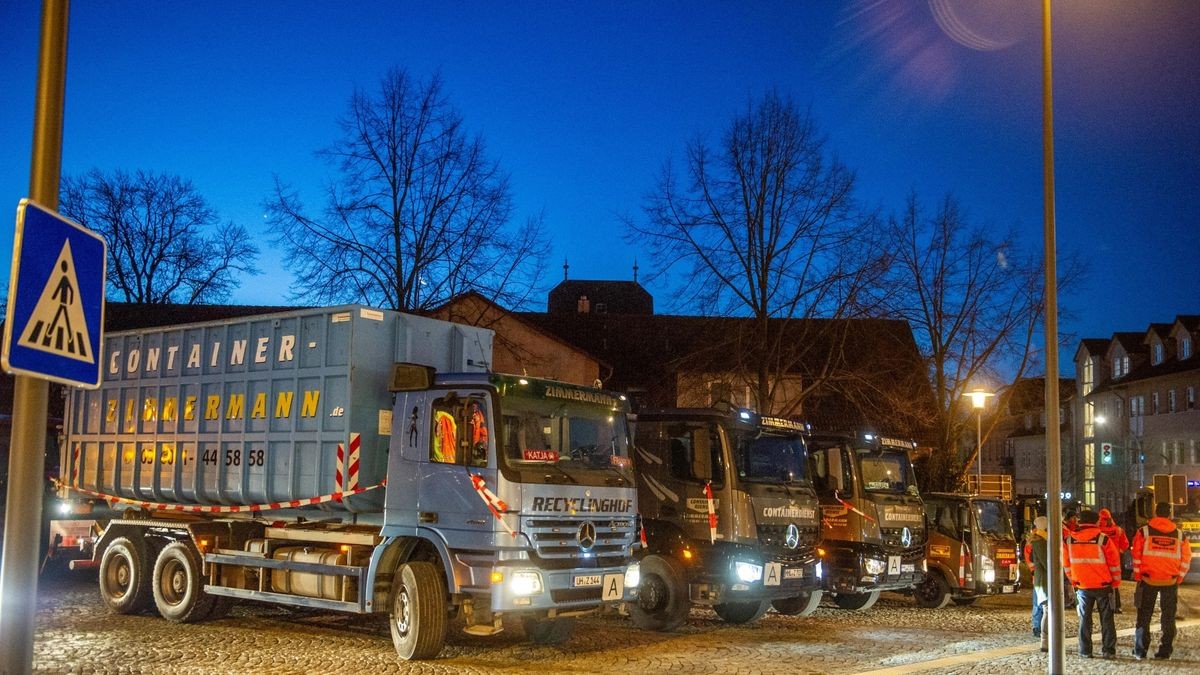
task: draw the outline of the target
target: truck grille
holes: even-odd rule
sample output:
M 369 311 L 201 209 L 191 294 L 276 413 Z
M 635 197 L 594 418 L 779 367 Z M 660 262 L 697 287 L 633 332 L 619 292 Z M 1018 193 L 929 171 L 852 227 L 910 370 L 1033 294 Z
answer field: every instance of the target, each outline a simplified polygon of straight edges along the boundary
M 788 552 L 794 551 L 786 545 L 787 525 L 772 525 L 758 524 L 758 539 L 764 546 Z M 794 550 L 799 551 L 811 550 L 816 544 L 818 539 L 818 526 L 798 526 L 799 532 L 799 544 Z
M 909 548 L 919 546 L 923 546 L 925 542 L 925 532 L 924 528 L 908 528 L 912 539 L 907 547 L 903 544 L 903 532 L 905 528 L 901 527 L 895 528 L 881 528 L 881 533 L 884 545 L 889 547 L 902 548 Z
M 633 518 L 599 519 L 572 518 L 556 519 L 535 518 L 526 521 L 524 530 L 528 535 L 545 567 L 549 569 L 562 569 L 576 567 L 602 567 L 623 565 L 634 539 L 634 522 Z M 595 527 L 595 544 L 586 551 L 581 547 L 579 539 L 580 528 L 587 521 Z

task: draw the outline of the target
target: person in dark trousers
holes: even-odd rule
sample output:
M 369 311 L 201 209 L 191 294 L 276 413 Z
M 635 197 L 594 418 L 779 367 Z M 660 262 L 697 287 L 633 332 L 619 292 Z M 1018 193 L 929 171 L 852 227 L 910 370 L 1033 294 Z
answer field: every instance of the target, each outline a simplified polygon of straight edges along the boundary
M 1137 610 L 1133 652 L 1134 657 L 1139 660 L 1146 658 L 1150 644 L 1149 628 L 1156 600 L 1160 603 L 1160 621 L 1161 635 L 1159 648 L 1153 656 L 1157 659 L 1170 659 L 1176 632 L 1176 616 L 1178 589 L 1189 569 L 1191 558 L 1190 544 L 1170 519 L 1171 509 L 1169 503 L 1161 502 L 1156 505 L 1154 518 L 1136 532 L 1132 547 L 1133 577 L 1137 584 L 1134 596 L 1134 604 Z
M 1093 613 L 1099 613 L 1101 635 L 1101 657 L 1113 660 L 1116 656 L 1116 633 L 1114 616 L 1111 603 L 1112 589 L 1120 587 L 1120 558 L 1115 544 L 1098 528 L 1099 514 L 1090 510 L 1084 510 L 1079 514 L 1078 529 L 1069 536 L 1063 546 L 1063 566 L 1076 591 L 1077 611 L 1080 621 L 1078 636 L 1079 655 L 1090 659 L 1093 655 L 1092 635 Z
M 1028 557 L 1029 563 L 1033 570 L 1033 595 L 1035 624 L 1034 629 L 1034 635 L 1041 638 L 1041 651 L 1048 651 L 1047 605 L 1048 599 L 1048 561 L 1047 530 L 1048 522 L 1046 516 L 1038 516 L 1035 521 L 1028 546 Z

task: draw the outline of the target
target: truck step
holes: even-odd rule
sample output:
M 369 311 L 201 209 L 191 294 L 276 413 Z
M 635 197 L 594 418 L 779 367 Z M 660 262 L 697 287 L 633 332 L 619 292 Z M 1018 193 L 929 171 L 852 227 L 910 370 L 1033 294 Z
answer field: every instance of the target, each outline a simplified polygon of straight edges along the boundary
M 233 588 L 221 586 L 205 585 L 204 591 L 211 595 L 232 597 L 243 600 L 251 600 L 268 602 L 308 608 L 327 609 L 336 611 L 354 613 L 373 613 L 373 609 L 368 602 L 365 606 L 355 602 L 349 602 L 263 591 Z

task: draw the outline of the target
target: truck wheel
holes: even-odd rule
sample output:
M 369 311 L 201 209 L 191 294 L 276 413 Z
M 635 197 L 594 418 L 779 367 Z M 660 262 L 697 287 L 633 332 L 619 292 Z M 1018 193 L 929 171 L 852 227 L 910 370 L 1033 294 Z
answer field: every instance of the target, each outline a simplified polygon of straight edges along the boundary
M 970 606 L 974 604 L 979 599 L 976 597 L 965 597 L 963 598 L 954 598 L 953 601 L 956 605 L 961 606 Z
M 834 594 L 834 600 L 837 606 L 842 609 L 864 611 L 871 608 L 879 598 L 881 591 L 874 591 L 863 593 L 838 593 Z
M 772 600 L 772 605 L 777 613 L 789 616 L 809 616 L 817 609 L 823 596 L 823 592 L 819 589 L 788 598 Z
M 918 606 L 930 609 L 939 609 L 948 605 L 951 598 L 951 591 L 948 583 L 940 573 L 931 571 L 926 576 L 924 581 L 913 588 L 913 598 Z
M 526 634 L 532 643 L 540 645 L 556 645 L 567 641 L 572 635 L 575 624 L 574 618 L 543 619 L 525 618 L 522 623 Z
M 153 572 L 153 595 L 155 604 L 161 616 L 167 620 L 179 623 L 190 623 L 209 617 L 214 602 L 213 597 L 203 591 L 202 565 L 198 554 L 188 543 L 176 541 L 166 545 L 158 555 Z
M 103 601 L 113 611 L 120 614 L 134 614 L 147 608 L 152 599 L 151 578 L 151 568 L 145 541 L 123 537 L 118 537 L 111 542 L 103 553 L 98 572 L 100 593 Z
M 635 626 L 645 630 L 666 631 L 674 630 L 686 620 L 691 608 L 687 585 L 680 567 L 674 560 L 658 555 L 649 555 L 640 562 L 641 578 L 637 600 L 627 604 L 631 619 Z
M 448 620 L 444 589 L 441 577 L 436 566 L 427 562 L 410 562 L 401 566 L 393 576 L 390 621 L 390 630 L 396 653 L 405 660 L 433 659 L 441 650 L 447 638 Z
M 730 602 L 712 605 L 714 610 L 723 621 L 733 624 L 743 624 L 755 621 L 763 616 L 771 606 L 771 602 L 766 600 L 760 601 Z

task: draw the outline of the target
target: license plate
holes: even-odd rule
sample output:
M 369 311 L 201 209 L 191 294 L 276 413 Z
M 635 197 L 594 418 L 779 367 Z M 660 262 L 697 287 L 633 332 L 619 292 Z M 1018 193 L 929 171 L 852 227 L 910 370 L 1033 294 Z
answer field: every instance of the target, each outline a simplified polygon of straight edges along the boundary
M 1002 588 L 1002 593 L 1010 593 L 1014 592 L 1014 586 L 1012 585 L 1003 585 Z
M 602 582 L 602 578 L 601 575 L 581 575 L 573 577 L 573 583 L 574 587 L 583 587 L 600 586 Z
M 915 572 L 915 564 L 901 564 L 901 573 L 910 573 Z
M 796 579 L 803 578 L 803 568 L 790 568 L 784 570 L 784 579 Z

